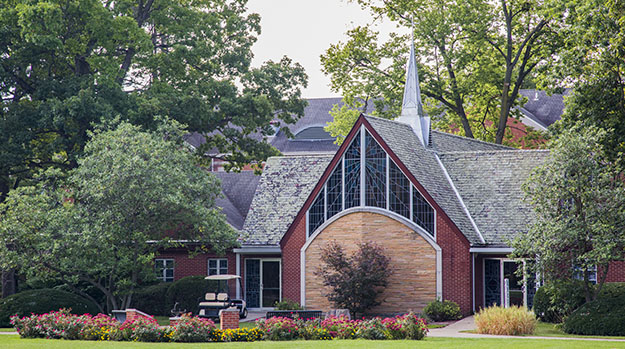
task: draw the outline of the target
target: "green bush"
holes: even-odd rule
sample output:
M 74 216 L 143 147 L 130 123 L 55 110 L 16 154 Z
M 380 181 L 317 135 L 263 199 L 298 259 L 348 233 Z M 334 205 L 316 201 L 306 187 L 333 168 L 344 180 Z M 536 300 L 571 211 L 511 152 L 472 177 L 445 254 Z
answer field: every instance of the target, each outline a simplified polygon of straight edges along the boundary
M 625 293 L 622 293 L 615 297 L 609 297 L 605 295 L 597 299 L 582 306 L 567 317 L 562 328 L 566 333 L 586 335 L 625 336 Z M 613 292 L 615 287 L 606 292 Z
M 214 292 L 219 284 L 215 281 L 205 280 L 205 276 L 190 276 L 181 279 L 171 284 L 168 289 L 166 296 L 167 304 L 171 309 L 177 301 L 179 304 L 178 309 L 198 314 L 198 299 L 203 299 L 203 298 L 207 292 Z M 223 281 L 221 285 L 225 284 Z
M 133 295 L 133 301 L 131 307 L 138 309 L 146 313 L 151 315 L 166 316 L 170 315 L 170 311 L 173 307 L 174 304 L 169 304 L 167 297 L 167 292 L 172 283 L 161 283 L 144 287 L 137 289 Z
M 423 311 L 431 320 L 436 322 L 441 321 L 459 320 L 462 316 L 459 305 L 452 301 L 446 300 L 442 301 L 438 300 L 438 299 L 427 304 Z
M 585 296 L 583 282 L 579 280 L 571 280 L 569 281 L 554 281 L 544 285 L 538 289 L 534 297 L 533 311 L 543 322 L 560 323 L 570 314 L 585 303 Z
M 10 316 L 15 315 L 24 316 L 32 314 L 30 313 L 43 314 L 52 311 L 56 311 L 62 308 L 71 308 L 71 313 L 78 314 L 82 314 L 86 313 L 95 314 L 99 312 L 97 305 L 89 300 L 71 293 L 54 289 L 41 289 L 37 290 L 31 290 L 18 293 L 0 300 L 0 327 L 10 327 Z
M 275 310 L 301 310 L 303 309 L 299 303 L 288 299 L 285 299 L 279 302 L 275 302 Z

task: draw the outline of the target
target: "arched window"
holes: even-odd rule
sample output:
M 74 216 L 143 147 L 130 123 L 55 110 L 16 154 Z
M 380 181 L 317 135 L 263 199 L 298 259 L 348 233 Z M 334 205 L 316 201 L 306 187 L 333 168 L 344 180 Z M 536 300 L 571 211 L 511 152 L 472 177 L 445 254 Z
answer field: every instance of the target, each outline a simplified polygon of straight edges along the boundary
M 384 208 L 410 219 L 434 237 L 435 221 L 435 215 L 434 210 L 424 197 L 410 182 L 403 172 L 371 135 L 365 130 L 361 130 L 355 136 L 342 157 L 328 178 L 322 189 L 307 212 L 307 226 L 308 236 L 312 233 L 328 219 L 345 209 L 361 206 Z M 365 183 L 363 188 L 360 183 Z M 364 162 L 364 174 L 362 171 Z

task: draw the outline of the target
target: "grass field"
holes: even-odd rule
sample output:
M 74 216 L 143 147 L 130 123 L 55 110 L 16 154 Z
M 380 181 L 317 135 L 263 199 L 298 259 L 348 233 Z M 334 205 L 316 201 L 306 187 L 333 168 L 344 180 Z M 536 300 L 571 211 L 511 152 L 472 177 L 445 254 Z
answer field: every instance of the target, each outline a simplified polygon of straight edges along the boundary
M 616 339 L 625 339 L 625 337 L 605 336 L 587 336 L 571 334 L 565 333 L 554 324 L 539 322 L 535 332 L 532 336 L 553 337 L 580 338 L 593 338 Z
M 441 348 L 504 348 L 508 349 L 525 348 L 533 349 L 537 347 L 544 348 L 565 348 L 569 349 L 582 348 L 625 348 L 625 343 L 613 342 L 601 342 L 597 341 L 590 343 L 585 341 L 565 340 L 510 339 L 489 338 L 485 339 L 437 338 L 427 338 L 421 341 L 377 341 L 355 340 L 309 341 L 267 342 L 239 343 L 144 343 L 122 342 L 96 342 L 32 339 L 21 339 L 16 335 L 0 335 L 0 348 L 37 348 L 42 347 L 56 349 L 66 348 L 70 349 L 79 348 L 147 348 L 151 347 L 174 348 L 221 348 L 225 349 L 232 348 L 256 348 L 265 349 L 298 348 L 390 348 L 428 348 L 432 347 Z

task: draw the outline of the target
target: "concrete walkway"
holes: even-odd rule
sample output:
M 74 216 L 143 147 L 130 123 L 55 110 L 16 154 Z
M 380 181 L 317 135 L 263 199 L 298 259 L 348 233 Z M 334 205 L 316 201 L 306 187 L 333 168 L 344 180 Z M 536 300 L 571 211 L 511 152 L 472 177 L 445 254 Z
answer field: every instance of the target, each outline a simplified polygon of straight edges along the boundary
M 552 339 L 563 340 L 599 341 L 625 342 L 625 339 L 615 339 L 593 338 L 581 338 L 559 337 L 526 336 L 515 336 L 493 335 L 489 335 L 473 333 L 468 333 L 463 331 L 468 331 L 475 330 L 476 328 L 473 315 L 472 316 L 462 319 L 443 328 L 430 329 L 428 333 L 428 337 L 442 337 L 465 338 L 502 338 L 533 339 L 544 339 L 548 340 Z

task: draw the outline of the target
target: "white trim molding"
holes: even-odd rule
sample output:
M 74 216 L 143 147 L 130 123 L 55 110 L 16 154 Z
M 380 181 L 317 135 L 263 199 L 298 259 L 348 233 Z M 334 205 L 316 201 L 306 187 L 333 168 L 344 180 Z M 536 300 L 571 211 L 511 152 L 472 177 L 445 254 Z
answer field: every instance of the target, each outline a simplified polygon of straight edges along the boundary
M 513 252 L 513 248 L 501 247 L 471 247 L 468 252 L 475 253 L 480 253 L 501 254 L 505 253 L 506 254 L 511 253 Z
M 436 252 L 436 297 L 441 300 L 443 296 L 442 289 L 442 250 L 433 237 L 424 229 L 405 217 L 396 213 L 381 208 L 371 207 L 353 207 L 336 214 L 330 218 L 318 227 L 302 247 L 300 251 L 300 305 L 306 306 L 306 282 L 305 278 L 306 274 L 306 250 L 310 245 L 323 230 L 335 221 L 349 214 L 359 212 L 365 212 L 381 214 L 397 221 L 405 225 L 411 229 L 424 239 L 429 244 L 433 247 Z
M 242 246 L 241 248 L 237 248 L 233 249 L 233 252 L 239 254 L 281 254 L 282 251 L 280 246 Z

